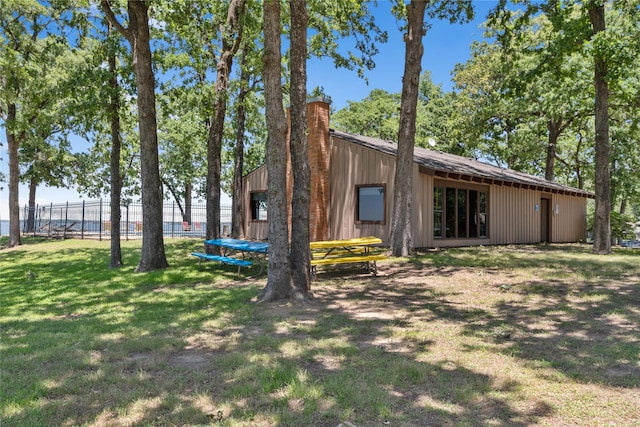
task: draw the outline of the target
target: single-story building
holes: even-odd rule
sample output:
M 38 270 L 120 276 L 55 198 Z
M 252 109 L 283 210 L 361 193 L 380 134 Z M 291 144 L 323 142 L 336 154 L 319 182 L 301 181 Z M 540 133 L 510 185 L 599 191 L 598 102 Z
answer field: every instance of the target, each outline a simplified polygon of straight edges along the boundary
M 586 200 L 594 196 L 589 192 L 545 180 L 541 178 L 487 164 L 473 159 L 417 147 L 414 152 L 412 218 L 413 247 L 439 247 L 508 244 L 526 244 L 544 242 L 577 242 L 586 240 Z M 322 98 L 309 101 L 307 109 L 309 158 L 311 171 L 310 241 L 354 238 L 373 235 L 381 238 L 386 245 L 390 242 L 392 210 L 397 143 L 329 129 L 329 104 Z M 245 237 L 257 239 L 268 239 L 267 174 L 266 164 L 244 176 L 245 218 Z

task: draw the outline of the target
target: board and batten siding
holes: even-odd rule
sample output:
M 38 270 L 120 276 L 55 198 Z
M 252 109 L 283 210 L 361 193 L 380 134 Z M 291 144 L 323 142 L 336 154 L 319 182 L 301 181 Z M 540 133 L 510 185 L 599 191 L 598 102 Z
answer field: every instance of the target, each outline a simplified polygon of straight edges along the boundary
M 432 232 L 427 231 L 428 236 L 425 240 L 425 247 L 440 247 L 511 244 L 528 244 L 539 243 L 543 241 L 541 228 L 543 212 L 541 206 L 541 198 L 549 199 L 549 214 L 550 242 L 560 243 L 586 241 L 586 198 L 492 184 L 488 187 L 489 211 L 488 238 L 460 239 L 434 239 Z M 424 211 L 433 212 L 432 192 L 425 201 L 427 206 Z M 432 230 L 434 220 L 430 218 L 424 222 L 426 230 Z M 430 177 L 424 177 L 426 182 Z M 451 181 L 455 184 L 460 181 Z
M 413 247 L 420 248 L 507 244 L 528 244 L 541 242 L 543 210 L 541 200 L 548 199 L 549 242 L 558 243 L 586 241 L 586 197 L 567 195 L 506 185 L 482 184 L 460 180 L 438 178 L 426 173 L 421 173 L 418 165 L 414 163 L 412 215 Z M 330 142 L 328 239 L 344 239 L 368 236 L 376 236 L 382 239 L 384 245 L 388 245 L 390 240 L 395 168 L 395 156 L 342 139 L 333 137 Z M 488 189 L 489 207 L 488 238 L 449 239 L 433 237 L 433 188 L 436 181 L 439 185 Z M 356 189 L 357 185 L 385 185 L 385 224 L 356 224 Z M 263 166 L 245 176 L 245 229 L 247 238 L 262 240 L 268 237 L 268 223 L 264 221 L 252 221 L 250 208 L 251 192 L 267 190 L 267 168 Z
M 550 207 L 552 219 L 551 228 L 552 242 L 557 243 L 586 242 L 587 233 L 586 229 L 587 198 L 557 194 L 553 194 Z
M 246 175 L 244 179 L 244 207 L 245 211 L 244 222 L 245 238 L 259 240 L 265 240 L 268 236 L 268 222 L 264 221 L 252 221 L 251 216 L 251 193 L 259 191 L 267 191 L 267 169 L 265 164 Z
M 391 223 L 391 216 L 393 205 L 393 193 L 395 178 L 395 156 L 394 156 L 334 137 L 331 146 L 330 183 L 329 239 L 345 239 L 369 236 L 381 237 L 384 245 L 390 245 Z M 426 247 L 425 237 L 431 234 L 426 231 L 432 229 L 432 221 L 426 224 L 424 220 L 432 217 L 430 206 L 425 203 L 425 196 L 432 199 L 432 181 L 424 179 L 424 175 L 419 173 L 418 164 L 413 165 L 412 235 L 414 247 Z M 385 185 L 385 224 L 356 224 L 356 187 L 360 185 Z
M 489 192 L 489 239 L 492 244 L 523 244 L 540 242 L 541 234 L 540 230 L 541 220 L 539 207 L 536 212 L 536 204 L 540 205 L 540 193 L 536 191 L 497 185 L 491 185 Z
M 549 215 L 550 243 L 561 243 L 585 241 L 586 235 L 586 198 L 532 190 L 527 190 L 511 187 L 492 185 L 490 192 L 490 236 L 491 244 L 517 244 L 538 243 L 543 241 L 541 226 L 544 214 L 541 202 L 543 198 L 549 200 Z
M 388 244 L 388 239 L 391 221 L 390 217 L 392 210 L 392 193 L 395 171 L 395 157 L 341 139 L 333 138 L 331 145 L 331 159 L 329 173 L 330 208 L 329 213 L 329 239 L 344 239 L 368 236 L 376 236 L 381 238 L 384 244 Z M 356 224 L 356 185 L 373 185 L 378 184 L 385 186 L 385 224 Z

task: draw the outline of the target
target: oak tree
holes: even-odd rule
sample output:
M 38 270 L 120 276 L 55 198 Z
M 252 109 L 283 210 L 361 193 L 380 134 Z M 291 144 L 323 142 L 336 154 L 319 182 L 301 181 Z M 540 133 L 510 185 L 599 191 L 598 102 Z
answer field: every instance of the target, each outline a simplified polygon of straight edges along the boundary
M 141 259 L 135 271 L 141 272 L 164 268 L 168 267 L 164 247 L 162 223 L 162 195 L 159 168 L 154 79 L 150 41 L 148 6 L 147 1 L 139 1 L 129 0 L 127 4 L 129 26 L 125 27 L 120 23 L 113 11 L 109 0 L 102 0 L 101 5 L 106 17 L 130 44 L 134 73 L 136 78 L 138 118 L 140 141 L 141 181 L 142 191 L 143 231 Z

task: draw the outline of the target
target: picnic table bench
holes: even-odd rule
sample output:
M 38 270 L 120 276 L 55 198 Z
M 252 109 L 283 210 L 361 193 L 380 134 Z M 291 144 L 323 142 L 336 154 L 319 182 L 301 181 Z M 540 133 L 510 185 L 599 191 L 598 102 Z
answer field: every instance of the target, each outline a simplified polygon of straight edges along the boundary
M 312 256 L 311 263 L 311 273 L 314 278 L 317 274 L 317 266 L 354 263 L 365 264 L 368 271 L 376 275 L 377 271 L 376 261 L 387 259 L 380 246 L 382 239 L 372 236 L 366 237 L 340 240 L 310 242 L 310 247 Z
M 241 267 L 249 267 L 253 265 L 253 261 L 245 258 L 252 254 L 265 258 L 268 251 L 268 243 L 226 238 L 222 239 L 212 239 L 204 241 L 205 246 L 211 246 L 220 248 L 221 254 L 219 255 L 202 252 L 192 252 L 191 255 L 199 258 L 199 263 L 200 267 L 203 260 L 210 261 L 215 261 L 236 266 L 239 268 L 237 274 L 239 275 Z M 260 270 L 259 274 L 263 271 L 264 259 L 260 260 Z

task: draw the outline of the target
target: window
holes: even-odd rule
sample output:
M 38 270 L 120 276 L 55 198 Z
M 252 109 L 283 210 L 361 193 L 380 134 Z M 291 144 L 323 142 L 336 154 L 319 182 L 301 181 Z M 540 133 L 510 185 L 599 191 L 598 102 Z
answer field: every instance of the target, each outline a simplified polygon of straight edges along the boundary
M 385 185 L 366 185 L 356 186 L 357 205 L 356 208 L 356 223 L 366 223 L 385 224 Z
M 443 187 L 435 187 L 434 190 L 434 230 L 433 234 L 435 238 L 443 238 L 443 229 L 442 225 L 443 221 Z
M 251 192 L 251 221 L 267 221 L 268 218 L 267 213 L 267 192 Z
M 434 222 L 433 231 L 434 238 L 487 238 L 488 202 L 488 192 L 486 188 L 475 188 L 448 186 L 436 184 L 434 188 L 434 199 L 433 218 Z

